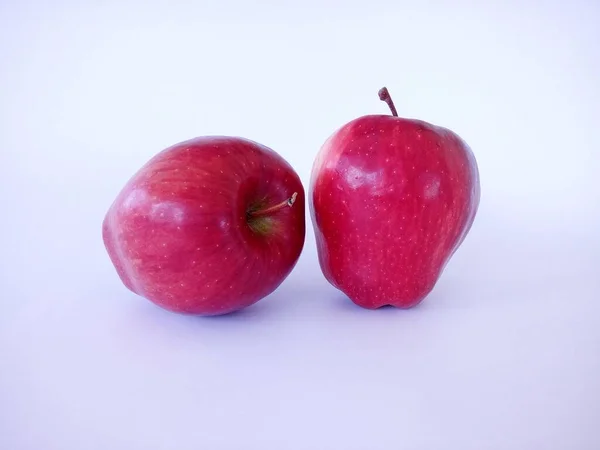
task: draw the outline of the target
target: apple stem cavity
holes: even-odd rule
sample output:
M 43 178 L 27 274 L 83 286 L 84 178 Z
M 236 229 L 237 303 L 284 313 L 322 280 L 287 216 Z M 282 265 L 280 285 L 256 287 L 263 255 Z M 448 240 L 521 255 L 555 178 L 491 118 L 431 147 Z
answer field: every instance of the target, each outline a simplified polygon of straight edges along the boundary
M 269 215 L 278 211 L 286 207 L 291 207 L 295 203 L 298 193 L 294 192 L 291 197 L 284 201 L 272 206 L 262 209 L 253 210 L 248 212 L 248 217 L 256 217 Z
M 380 89 L 378 93 L 380 100 L 385 102 L 389 107 L 393 116 L 398 118 L 398 114 L 393 101 L 391 97 L 387 88 L 385 87 L 384 87 Z

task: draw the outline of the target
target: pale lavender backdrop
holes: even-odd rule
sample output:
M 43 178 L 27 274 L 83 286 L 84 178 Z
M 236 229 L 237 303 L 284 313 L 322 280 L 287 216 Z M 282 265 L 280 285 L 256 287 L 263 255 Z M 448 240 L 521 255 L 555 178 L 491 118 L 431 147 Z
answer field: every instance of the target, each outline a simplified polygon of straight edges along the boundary
M 600 3 L 590 0 L 568 2 L 364 1 L 75 1 L 0 1 L 0 450 L 189 450 L 193 449 L 362 450 L 467 450 L 600 449 L 600 186 L 600 136 Z M 327 136 L 346 121 L 363 114 L 388 112 L 376 93 L 385 84 L 393 94 L 400 113 L 452 128 L 468 141 L 480 161 L 483 202 L 474 228 L 427 302 L 412 311 L 367 311 L 357 308 L 326 283 L 318 267 L 311 228 L 298 267 L 275 294 L 241 314 L 217 319 L 186 318 L 166 313 L 128 292 L 120 283 L 103 249 L 99 225 L 110 202 L 130 175 L 153 154 L 170 144 L 205 133 L 242 135 L 273 147 L 292 163 L 307 183 L 314 155 Z

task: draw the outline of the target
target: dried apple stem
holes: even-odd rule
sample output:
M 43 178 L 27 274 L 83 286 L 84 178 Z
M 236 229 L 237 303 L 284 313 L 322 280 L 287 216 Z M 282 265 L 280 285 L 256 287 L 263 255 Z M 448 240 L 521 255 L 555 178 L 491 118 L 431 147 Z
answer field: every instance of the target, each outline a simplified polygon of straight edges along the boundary
M 264 209 L 257 210 L 248 212 L 249 217 L 253 217 L 262 216 L 271 214 L 285 207 L 291 207 L 295 203 L 298 193 L 294 192 L 291 197 L 286 200 L 282 202 Z
M 384 101 L 389 107 L 393 116 L 398 117 L 398 114 L 392 99 L 387 88 L 385 87 L 384 87 L 380 89 L 378 93 L 380 100 Z

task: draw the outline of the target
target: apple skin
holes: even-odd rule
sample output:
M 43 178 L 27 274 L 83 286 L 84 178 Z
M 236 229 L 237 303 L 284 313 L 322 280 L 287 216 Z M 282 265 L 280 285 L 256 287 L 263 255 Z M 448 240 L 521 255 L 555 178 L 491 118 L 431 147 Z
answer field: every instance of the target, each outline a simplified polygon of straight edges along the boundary
M 387 305 L 403 308 L 410 308 L 420 303 L 433 289 L 445 266 L 466 237 L 474 221 L 480 201 L 480 182 L 476 160 L 470 148 L 452 131 L 421 121 L 385 115 L 368 115 L 353 120 L 336 131 L 323 145 L 314 163 L 309 187 L 310 211 L 314 227 L 320 265 L 326 279 L 362 308 L 375 309 Z
M 160 152 L 143 166 L 127 183 L 108 210 L 102 225 L 103 242 L 120 278 L 127 288 L 163 308 L 174 312 L 208 316 L 226 314 L 247 307 L 274 291 L 292 271 L 303 248 L 305 236 L 305 200 L 303 187 L 297 174 L 285 160 L 271 149 L 252 141 L 236 137 L 206 136 L 179 143 Z M 296 192 L 295 202 L 264 216 L 249 218 L 248 212 L 277 204 L 290 198 Z

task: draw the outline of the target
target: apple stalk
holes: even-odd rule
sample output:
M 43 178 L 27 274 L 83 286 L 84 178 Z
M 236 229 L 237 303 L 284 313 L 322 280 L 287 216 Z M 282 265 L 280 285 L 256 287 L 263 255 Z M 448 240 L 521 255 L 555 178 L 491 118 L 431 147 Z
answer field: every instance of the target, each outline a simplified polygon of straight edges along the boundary
M 398 118 L 398 114 L 393 101 L 389 93 L 388 88 L 384 87 L 380 89 L 378 93 L 380 100 L 384 101 L 389 107 L 393 116 Z
M 257 217 L 262 216 L 269 215 L 285 207 L 291 207 L 295 203 L 298 193 L 294 192 L 291 197 L 284 201 L 270 207 L 264 209 L 260 209 L 248 212 L 248 217 Z

